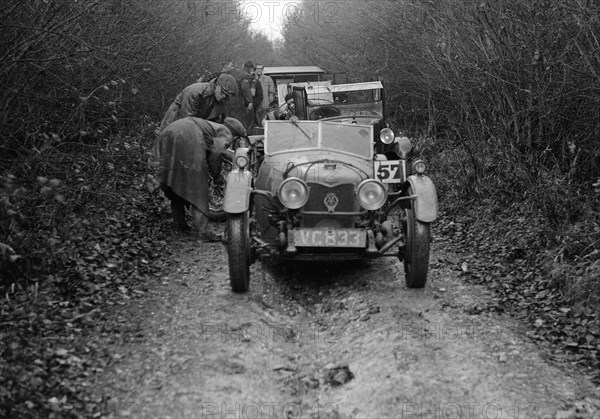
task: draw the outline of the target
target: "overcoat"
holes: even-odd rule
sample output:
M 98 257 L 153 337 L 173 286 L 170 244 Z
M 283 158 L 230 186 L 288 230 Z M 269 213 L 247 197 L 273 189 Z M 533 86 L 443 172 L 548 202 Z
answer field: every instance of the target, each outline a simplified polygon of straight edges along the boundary
M 252 128 L 254 119 L 254 111 L 247 109 L 248 104 L 253 102 L 253 98 L 250 89 L 250 74 L 244 70 L 233 69 L 225 73 L 232 75 L 236 79 L 237 85 L 237 93 L 231 96 L 227 104 L 226 115 L 239 120 L 248 131 Z
M 225 113 L 225 108 L 221 102 L 217 101 L 214 95 L 215 80 L 205 83 L 195 83 L 188 86 L 180 92 L 168 109 L 161 122 L 160 127 L 160 131 L 164 130 L 168 125 L 174 121 L 184 117 L 191 116 L 218 122 L 222 122 L 222 118 Z
M 193 117 L 187 117 L 177 120 L 167 126 L 159 135 L 157 144 L 158 152 L 158 162 L 157 179 L 163 189 L 167 188 L 199 209 L 203 214 L 208 215 L 209 184 L 209 166 L 213 175 L 218 175 L 221 153 L 231 144 L 233 137 L 229 129 L 220 124 Z

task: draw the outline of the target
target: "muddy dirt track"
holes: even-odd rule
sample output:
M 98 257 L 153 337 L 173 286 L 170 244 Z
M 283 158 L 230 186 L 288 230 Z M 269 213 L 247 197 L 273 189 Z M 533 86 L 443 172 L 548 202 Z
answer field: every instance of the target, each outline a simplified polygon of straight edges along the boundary
M 234 295 L 229 288 L 225 247 L 220 244 L 202 244 L 189 237 L 178 237 L 169 244 L 175 264 L 149 287 L 146 296 L 122 308 L 120 316 L 130 324 L 124 338 L 114 342 L 114 361 L 96 385 L 97 393 L 109 404 L 109 418 L 433 418 L 599 418 L 599 389 L 573 365 L 549 362 L 546 349 L 537 347 L 527 337 L 527 328 L 507 315 L 486 308 L 494 305 L 493 297 L 485 288 L 465 283 L 460 274 L 460 261 L 446 242 L 434 240 L 429 284 L 422 290 L 408 290 L 404 284 L 403 267 L 392 257 L 363 263 L 278 265 L 263 262 L 253 265 L 250 293 Z

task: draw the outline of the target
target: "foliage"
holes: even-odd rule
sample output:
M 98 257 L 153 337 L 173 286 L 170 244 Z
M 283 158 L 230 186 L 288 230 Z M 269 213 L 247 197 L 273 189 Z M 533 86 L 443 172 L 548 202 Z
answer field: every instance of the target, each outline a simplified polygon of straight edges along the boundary
M 0 194 L 0 235 L 2 239 L 0 261 L 2 298 L 0 305 L 0 417 L 89 417 L 106 409 L 102 400 L 90 399 L 88 386 L 91 375 L 99 373 L 114 356 L 105 345 L 107 337 L 124 341 L 126 325 L 120 324 L 111 306 L 124 300 L 143 296 L 145 284 L 159 269 L 166 242 L 159 217 L 162 204 L 155 190 L 155 182 L 148 172 L 148 151 L 153 143 L 155 124 L 138 125 L 137 136 L 108 137 L 97 145 L 61 144 L 29 157 L 2 174 Z
M 104 212 L 107 208 L 139 204 L 130 197 L 122 196 L 121 191 L 126 188 L 146 189 L 147 155 L 139 137 L 107 138 L 97 146 L 84 146 L 76 144 L 62 144 L 30 157 L 13 166 L 11 171 L 0 176 L 0 229 L 3 240 L 3 256 L 0 260 L 0 269 L 3 273 L 1 285 L 5 290 L 13 283 L 26 286 L 31 281 L 35 282 L 46 276 L 62 272 L 66 284 L 70 279 L 87 280 L 79 275 L 77 267 L 81 259 L 95 253 L 94 245 L 102 239 L 91 237 L 95 223 L 104 223 L 107 216 Z M 147 138 L 152 136 L 152 124 L 145 128 Z M 123 221 L 114 221 L 122 228 L 127 228 Z M 61 148 L 69 148 L 67 153 Z M 136 178 L 131 178 L 132 174 L 137 174 Z
M 129 128 L 146 115 L 158 120 L 161 113 L 180 90 L 203 74 L 221 69 L 221 63 L 232 56 L 238 66 L 247 59 L 275 56 L 271 46 L 262 35 L 253 35 L 246 20 L 240 16 L 233 0 L 220 2 L 200 1 L 143 0 L 77 1 L 8 0 L 8 4 L 0 13 L 0 31 L 2 38 L 0 45 L 0 74 L 4 87 L 0 93 L 0 146 L 3 156 L 13 156 L 28 150 L 41 150 L 62 141 L 80 141 L 94 143 L 119 129 Z
M 112 323 L 111 305 L 144 295 L 143 282 L 158 270 L 165 241 L 157 215 L 162 205 L 146 162 L 162 112 L 182 88 L 204 74 L 220 70 L 222 62 L 232 58 L 238 67 L 246 60 L 276 61 L 277 54 L 265 36 L 251 32 L 235 1 L 113 0 L 6 0 L 0 12 L 0 76 L 3 82 L 0 97 L 0 289 L 0 417 L 97 417 L 106 409 L 102 401 L 88 398 L 90 374 L 98 373 L 113 356 L 101 342 L 107 334 L 120 334 L 124 325 Z M 97 330 L 98 324 L 111 330 Z
M 585 0 L 481 1 L 464 0 L 302 1 L 288 17 L 282 55 L 261 35 L 252 33 L 233 0 L 214 2 L 207 0 L 6 0 L 0 12 L 0 178 L 0 288 L 4 297 L 0 306 L 0 416 L 28 417 L 28 412 L 43 412 L 45 416 L 91 416 L 101 410 L 98 401 L 80 399 L 87 373 L 97 367 L 103 351 L 93 340 L 95 319 L 111 315 L 97 309 L 108 297 L 135 298 L 128 286 L 155 272 L 163 244 L 155 215 L 159 207 L 152 178 L 147 175 L 146 153 L 163 110 L 183 87 L 232 57 L 239 67 L 247 58 L 269 64 L 316 64 L 334 72 L 348 72 L 351 80 L 382 79 L 386 85 L 388 115 L 397 126 L 423 134 L 417 149 L 428 161 L 449 217 L 460 217 L 451 229 L 464 224 L 466 229 L 451 233 L 469 249 L 480 248 L 513 265 L 503 278 L 480 278 L 497 287 L 505 305 L 529 310 L 542 336 L 591 358 L 598 354 L 597 314 L 589 310 L 600 302 L 600 198 L 591 184 L 600 185 L 600 120 L 600 5 Z
M 498 208 L 486 202 L 476 205 L 467 212 L 445 214 L 444 220 L 438 225 L 435 233 L 438 240 L 446 241 L 461 254 L 461 277 L 470 283 L 483 284 L 496 291 L 497 301 L 487 307 L 478 307 L 477 311 L 505 312 L 517 317 L 528 326 L 523 330 L 523 334 L 537 341 L 550 343 L 553 352 L 559 360 L 581 365 L 596 382 L 600 382 L 600 326 L 599 297 L 600 262 L 593 253 L 567 264 L 555 255 L 556 249 L 548 250 L 548 241 L 556 240 L 556 234 L 542 214 L 534 215 L 517 203 L 504 208 Z M 563 236 L 558 246 L 562 252 L 574 244 L 580 246 L 582 236 Z M 585 226 L 578 226 L 588 234 L 600 230 L 600 219 Z
M 388 88 L 388 112 L 407 128 L 434 134 L 441 131 L 456 139 L 469 154 L 469 165 L 478 179 L 484 175 L 490 157 L 513 158 L 530 165 L 533 178 L 538 168 L 557 168 L 572 182 L 582 183 L 600 175 L 600 152 L 596 146 L 600 127 L 596 115 L 600 112 L 598 78 L 600 63 L 598 36 L 600 32 L 600 16 L 597 3 L 538 0 L 531 2 L 508 0 L 497 2 L 475 2 L 468 0 L 448 0 L 437 2 L 398 0 L 383 2 L 362 2 L 338 1 L 326 5 L 312 0 L 303 2 L 296 14 L 290 17 L 284 29 L 286 53 L 334 71 L 348 71 L 353 79 L 381 78 Z

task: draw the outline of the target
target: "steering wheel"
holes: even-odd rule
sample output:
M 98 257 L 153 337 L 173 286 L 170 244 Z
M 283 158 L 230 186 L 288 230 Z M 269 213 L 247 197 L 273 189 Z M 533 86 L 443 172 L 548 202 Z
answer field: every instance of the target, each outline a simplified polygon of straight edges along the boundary
M 331 106 L 325 105 L 327 106 L 321 106 L 314 109 L 310 112 L 308 120 L 316 120 L 334 117 L 341 115 L 341 111 L 337 107 Z

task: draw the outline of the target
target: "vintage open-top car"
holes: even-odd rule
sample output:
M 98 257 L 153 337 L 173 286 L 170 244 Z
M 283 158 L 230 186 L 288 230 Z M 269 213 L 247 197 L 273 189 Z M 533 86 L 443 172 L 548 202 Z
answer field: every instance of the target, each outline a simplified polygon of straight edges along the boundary
M 311 91 L 310 86 L 293 86 L 300 119 L 266 121 L 264 137 L 252 137 L 246 147 L 238 147 L 234 153 L 232 169 L 227 178 L 223 207 L 227 215 L 226 239 L 231 285 L 233 292 L 245 292 L 249 289 L 250 265 L 260 257 L 300 260 L 341 260 L 394 256 L 404 262 L 407 287 L 418 288 L 426 285 L 430 248 L 430 225 L 438 216 L 437 196 L 433 182 L 425 175 L 426 167 L 424 161 L 410 161 L 412 145 L 408 138 L 394 135 L 391 129 L 383 125 L 383 88 L 380 82 L 325 86 L 321 92 Z

